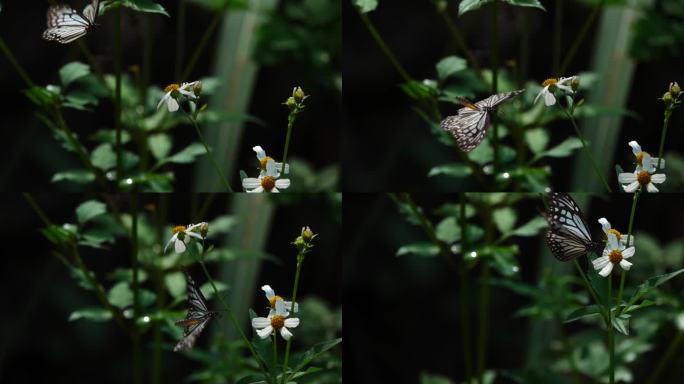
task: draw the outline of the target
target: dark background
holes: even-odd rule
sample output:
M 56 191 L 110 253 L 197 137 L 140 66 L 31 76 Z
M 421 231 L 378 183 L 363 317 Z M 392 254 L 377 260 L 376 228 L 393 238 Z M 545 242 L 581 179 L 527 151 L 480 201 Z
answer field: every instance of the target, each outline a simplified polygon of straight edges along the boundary
M 440 177 L 427 177 L 428 171 L 435 165 L 459 161 L 453 149 L 438 142 L 426 123 L 412 109 L 415 105 L 398 86 L 404 82 L 371 36 L 350 1 L 343 3 L 344 31 L 344 60 L 343 69 L 345 80 L 344 105 L 344 149 L 345 169 L 343 183 L 345 190 L 362 191 L 423 191 L 427 188 L 437 191 L 470 190 L 482 188 L 459 179 Z M 440 59 L 450 55 L 463 56 L 454 44 L 446 25 L 436 12 L 431 1 L 415 2 L 380 2 L 379 8 L 367 14 L 407 72 L 417 81 L 436 77 L 435 65 Z M 625 143 L 636 139 L 646 151 L 656 152 L 659 145 L 663 106 L 659 100 L 671 81 L 677 80 L 684 63 L 678 49 L 659 58 L 640 62 L 636 68 L 626 108 L 639 114 L 642 119 L 624 118 L 614 161 L 621 163 L 629 161 L 630 149 Z M 552 41 L 555 6 L 558 2 L 542 1 L 547 12 L 532 8 L 513 7 L 501 2 L 499 9 L 499 63 L 512 59 L 520 63 L 520 28 L 523 12 L 529 15 L 530 52 L 525 79 L 541 82 L 552 74 Z M 449 10 L 467 45 L 471 49 L 483 68 L 489 68 L 490 24 L 490 10 L 487 6 L 458 18 L 458 1 L 449 1 Z M 562 48 L 568 50 L 592 7 L 578 1 L 565 1 L 563 11 Z M 589 70 L 599 16 L 564 76 L 568 76 Z M 569 189 L 571 162 L 565 159 L 548 159 L 552 172 L 551 185 L 554 190 L 565 191 Z M 682 152 L 682 131 L 672 127 L 681 126 L 681 110 L 673 114 L 668 132 L 666 151 Z M 548 127 L 552 143 L 558 143 L 573 133 L 569 122 L 561 120 Z M 440 103 L 442 114 L 456 112 L 453 107 Z M 664 32 L 660 41 L 670 41 L 676 39 Z M 662 21 L 681 26 L 682 20 Z M 668 1 L 656 1 L 657 8 Z
M 345 245 L 344 254 L 345 348 L 344 352 L 346 379 L 356 383 L 417 383 L 421 372 L 444 375 L 458 383 L 464 380 L 459 284 L 460 278 L 457 270 L 440 257 L 394 256 L 400 246 L 419 241 L 429 241 L 421 227 L 407 223 L 390 198 L 384 195 L 353 194 L 345 197 L 344 222 L 355 223 L 353 230 L 344 228 Z M 539 324 L 524 317 L 514 317 L 514 313 L 530 301 L 506 288 L 492 285 L 490 289 L 490 319 L 485 369 L 512 370 L 529 367 L 533 364 L 544 366 L 545 362 L 529 361 L 528 354 L 531 347 L 528 343 L 532 327 Z M 644 194 L 639 199 L 634 230 L 647 232 L 664 244 L 683 235 L 679 215 L 684 207 L 684 196 L 676 194 Z M 575 273 L 573 266 L 559 262 L 550 255 L 541 235 L 534 237 L 516 237 L 505 244 L 518 244 L 521 253 L 517 256 L 522 281 L 533 284 L 538 281 L 543 264 L 550 266 L 560 274 Z M 601 235 L 598 217 L 606 216 L 614 227 L 626 234 L 632 195 L 621 194 L 593 196 L 572 194 L 577 199 L 583 196 L 591 203 L 584 212 L 596 238 Z M 627 365 L 634 371 L 634 383 L 643 383 L 662 355 L 676 330 L 671 322 L 660 330 L 653 349 Z M 445 202 L 458 203 L 458 194 L 415 194 L 414 200 L 434 223 L 438 223 L 434 210 Z M 480 268 L 470 272 L 470 308 L 473 350 L 476 340 Z M 534 196 L 513 207 L 518 213 L 518 223 L 523 223 L 537 215 L 544 204 Z M 629 280 L 648 267 L 640 261 L 638 247 L 625 287 L 632 287 L 644 280 Z M 659 382 L 677 382 L 682 370 L 675 357 Z M 684 279 L 680 276 L 667 282 L 663 289 L 676 294 L 684 287 Z M 588 326 L 576 322 L 563 327 L 570 336 Z M 496 384 L 512 382 L 497 375 Z M 579 263 L 585 267 L 587 261 L 584 257 Z M 492 279 L 501 276 L 492 271 Z M 588 377 L 584 382 L 593 382 Z
M 132 352 L 129 338 L 113 321 L 96 323 L 84 320 L 68 321 L 70 313 L 80 308 L 100 306 L 93 292 L 83 290 L 58 260 L 49 253 L 53 246 L 38 232 L 43 224 L 19 195 L 4 194 L 0 206 L 3 216 L 15 218 L 2 223 L 4 249 L 0 264 L 0 280 L 2 284 L 0 323 L 0 383 L 48 382 L 61 383 L 90 382 L 131 382 Z M 277 258 L 279 262 L 264 261 L 256 285 L 269 284 L 279 293 L 291 292 L 296 264 L 294 247 L 290 244 L 304 225 L 309 225 L 318 236 L 313 250 L 307 257 L 302 267 L 298 298 L 320 297 L 332 308 L 341 308 L 340 211 L 327 196 L 320 194 L 315 196 L 291 195 L 278 203 L 267 238 L 265 251 Z M 111 251 L 101 251 L 81 247 L 83 260 L 107 290 L 113 283 L 104 277 L 115 268 L 130 268 L 130 248 L 121 239 Z M 170 350 L 177 341 L 162 333 L 162 342 L 168 348 L 162 351 L 161 382 L 182 382 L 189 375 L 202 367 L 198 362 Z M 74 208 L 90 196 L 75 194 L 38 194 L 34 197 L 55 223 L 75 222 Z M 168 224 L 186 223 L 191 215 L 192 200 L 202 203 L 208 195 L 167 195 Z M 232 211 L 227 207 L 230 195 L 216 195 L 206 217 L 207 221 Z M 152 330 L 142 336 L 145 382 L 149 382 L 152 351 Z M 141 195 L 140 207 L 159 206 L 159 195 Z M 244 293 L 251 296 L 253 309 L 259 308 L 264 299 L 263 292 L 259 291 Z M 211 324 L 198 340 L 196 349 L 207 348 L 211 334 Z M 199 285 L 207 281 L 199 266 L 194 266 L 189 270 Z M 217 263 L 207 265 L 212 276 L 217 277 Z M 126 208 L 128 199 L 123 195 L 115 198 Z M 208 306 L 218 309 L 221 303 L 211 299 Z M 228 316 L 222 316 L 217 323 L 228 324 Z M 140 286 L 153 289 L 149 280 Z M 243 328 L 247 333 L 250 329 L 246 319 Z M 165 232 L 163 246 L 170 236 Z M 293 352 L 299 348 L 293 343 Z
M 248 107 L 248 113 L 262 120 L 263 124 L 246 122 L 234 174 L 228 176 L 232 185 L 240 185 L 237 170 L 243 169 L 249 172 L 257 167 L 256 158 L 251 148 L 260 144 L 270 156 L 282 157 L 287 124 L 287 108 L 281 104 L 291 95 L 293 86 L 300 85 L 310 96 L 306 111 L 299 116 L 290 146 L 289 155 L 304 159 L 317 170 L 339 163 L 339 117 L 341 93 L 333 87 L 333 75 L 339 74 L 340 42 L 327 48 L 333 52 L 330 66 L 326 68 L 312 68 L 309 55 L 313 52 L 303 52 L 299 55 L 281 55 L 261 68 L 257 76 L 252 100 Z M 3 141 L 6 145 L 0 157 L 0 190 L 45 190 L 64 189 L 65 185 L 55 185 L 50 182 L 53 172 L 82 166 L 75 154 L 66 153 L 52 136 L 51 130 L 34 117 L 35 107 L 21 92 L 27 87 L 3 55 L 0 61 L 0 89 Z M 76 43 L 65 45 L 43 40 L 41 36 L 46 24 L 45 13 L 49 5 L 47 1 L 5 1 L 0 16 L 0 34 L 36 85 L 59 84 L 58 70 L 66 63 L 76 60 L 88 63 L 81 55 Z M 156 14 L 144 14 L 124 8 L 122 15 L 122 67 L 125 72 L 132 65 L 140 65 L 142 58 L 142 15 L 149 15 L 152 33 L 152 66 L 150 84 L 163 88 L 174 81 L 174 72 L 178 0 L 160 2 L 172 17 Z M 98 25 L 83 38 L 105 73 L 113 73 L 114 12 L 108 12 L 98 19 Z M 65 117 L 72 130 L 82 138 L 101 128 L 113 128 L 113 107 L 107 99 L 101 99 L 94 113 L 66 109 Z M 187 62 L 213 16 L 212 12 L 186 1 L 185 51 L 183 65 Z M 212 74 L 219 26 L 189 78 L 198 79 Z M 194 165 L 175 164 L 172 168 L 176 174 L 175 190 L 189 191 L 194 181 Z M 186 125 L 173 129 L 174 146 L 171 153 L 175 153 L 197 139 L 194 129 Z M 284 17 L 286 6 L 295 2 L 281 2 L 275 18 Z M 82 1 L 70 1 L 71 6 L 80 11 L 86 3 Z M 319 28 L 338 28 L 333 24 Z M 92 143 L 85 143 L 92 150 Z

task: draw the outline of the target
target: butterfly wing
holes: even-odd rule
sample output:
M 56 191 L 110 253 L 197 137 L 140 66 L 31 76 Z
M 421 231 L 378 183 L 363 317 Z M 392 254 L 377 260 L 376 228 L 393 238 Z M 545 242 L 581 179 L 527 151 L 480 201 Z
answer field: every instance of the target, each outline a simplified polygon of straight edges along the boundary
M 499 105 L 524 92 L 526 89 L 516 90 L 516 91 L 500 93 L 490 96 L 487 98 L 477 102 L 476 106 L 480 108 L 484 107 L 494 109 L 499 106 Z
M 208 308 L 206 304 L 206 300 L 203 294 L 187 271 L 184 271 L 186 277 L 187 285 L 187 299 L 190 306 L 190 311 L 209 312 Z
M 43 32 L 42 36 L 45 40 L 52 41 L 56 41 L 63 44 L 69 43 L 81 37 L 87 33 L 88 29 L 92 26 L 92 22 L 97 14 L 96 10 L 93 6 L 99 6 L 99 0 L 93 0 L 93 2 L 87 6 L 84 12 L 88 15 L 82 15 L 67 5 L 57 5 L 49 7 L 47 13 L 47 29 Z
M 184 271 L 187 283 L 187 297 L 189 308 L 185 319 L 176 322 L 176 325 L 184 328 L 183 336 L 185 337 L 174 346 L 174 351 L 188 350 L 192 348 L 196 340 L 210 319 L 216 316 L 217 312 L 208 310 L 206 300 L 201 291 L 187 271 Z
M 83 15 L 88 21 L 90 25 L 94 24 L 96 18 L 98 14 L 99 8 L 99 0 L 92 0 L 91 4 L 87 5 L 84 9 L 83 11 Z
M 197 339 L 208 322 L 213 316 L 208 315 L 201 319 L 193 320 L 192 326 L 186 328 L 186 332 L 184 332 L 184 338 L 177 343 L 173 350 L 174 352 L 187 350 L 191 349 L 194 345 Z M 186 322 L 188 320 L 183 320 Z
M 556 258 L 562 261 L 568 261 L 584 255 L 591 250 L 597 249 L 601 244 L 593 240 L 583 215 L 579 207 L 569 194 L 565 193 L 553 193 L 549 196 L 548 203 L 548 211 L 545 216 L 549 225 L 549 229 L 546 235 L 547 244 Z

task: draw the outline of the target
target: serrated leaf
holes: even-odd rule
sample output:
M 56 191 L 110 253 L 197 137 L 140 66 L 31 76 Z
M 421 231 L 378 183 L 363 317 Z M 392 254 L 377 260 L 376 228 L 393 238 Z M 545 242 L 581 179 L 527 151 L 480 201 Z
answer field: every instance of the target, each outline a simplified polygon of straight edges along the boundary
M 86 76 L 90 73 L 90 67 L 84 63 L 78 62 L 72 62 L 65 65 L 59 70 L 59 74 L 61 83 L 64 88 L 68 87 L 71 83 L 80 78 Z
M 167 157 L 172 147 L 172 142 L 170 136 L 163 133 L 148 136 L 148 146 L 155 159 L 160 160 Z
M 617 317 L 612 318 L 612 323 L 615 329 L 619 332 L 625 335 L 629 335 L 629 317 L 627 316 L 622 316 Z
M 466 60 L 460 57 L 456 56 L 450 56 L 444 58 L 437 63 L 436 67 L 438 78 L 442 81 L 454 74 L 467 68 L 467 64 Z
M 580 139 L 576 137 L 569 137 L 561 143 L 542 153 L 541 156 L 554 157 L 565 157 L 570 156 L 573 152 L 575 150 L 582 147 L 582 143 Z
M 504 208 L 499 208 L 493 211 L 492 215 L 494 222 L 498 229 L 502 233 L 506 233 L 513 229 L 517 219 L 517 215 L 516 211 L 509 207 L 502 207 Z
M 123 6 L 139 12 L 149 13 L 153 13 L 162 14 L 168 17 L 171 17 L 167 12 L 162 5 L 158 4 L 151 0 L 121 0 L 121 5 Z
M 199 143 L 193 143 L 185 148 L 179 152 L 159 162 L 162 163 L 167 163 L 167 162 L 184 164 L 193 162 L 197 156 L 204 154 L 206 151 L 203 145 Z
M 564 323 L 568 323 L 573 322 L 580 319 L 597 315 L 600 315 L 602 311 L 600 307 L 592 304 L 593 305 L 588 305 L 580 308 L 572 312 L 568 315 L 564 321 Z
M 396 256 L 414 255 L 424 257 L 433 257 L 438 255 L 440 251 L 438 246 L 432 243 L 422 242 L 420 243 L 414 243 L 405 245 L 399 248 L 396 253 Z
M 472 11 L 476 10 L 487 4 L 489 4 L 495 0 L 462 0 L 459 4 L 459 17 L 466 13 Z
M 93 218 L 106 213 L 106 205 L 103 203 L 96 200 L 89 200 L 79 205 L 76 209 L 76 213 L 78 221 L 81 226 Z
M 104 171 L 110 170 L 116 166 L 116 155 L 113 149 L 111 144 L 106 143 L 102 144 L 95 148 L 91 154 L 91 161 L 94 166 Z
M 133 293 L 128 283 L 126 282 L 119 282 L 110 289 L 108 293 L 108 299 L 112 305 L 121 308 L 125 308 L 133 303 Z
M 51 180 L 54 183 L 62 181 L 68 181 L 80 184 L 85 184 L 93 182 L 95 180 L 95 176 L 87 170 L 83 169 L 74 169 L 60 172 L 54 174 Z
M 525 131 L 525 139 L 530 149 L 534 154 L 538 154 L 544 151 L 548 144 L 550 138 L 548 133 L 545 129 L 541 128 L 536 128 Z
M 431 177 L 441 175 L 454 177 L 459 178 L 463 178 L 472 174 L 471 168 L 464 164 L 460 163 L 453 164 L 447 164 L 436 166 L 430 169 L 428 176 Z
M 104 308 L 86 308 L 78 310 L 71 313 L 69 317 L 68 321 L 73 321 L 83 319 L 98 322 L 104 322 L 110 320 L 112 317 L 112 313 L 108 310 Z
M 501 0 L 509 4 L 514 6 L 527 7 L 531 7 L 540 9 L 546 11 L 546 10 L 540 2 L 539 0 Z
M 542 217 L 535 217 L 526 223 L 512 231 L 509 235 L 525 237 L 535 236 L 543 229 L 547 227 L 547 221 Z

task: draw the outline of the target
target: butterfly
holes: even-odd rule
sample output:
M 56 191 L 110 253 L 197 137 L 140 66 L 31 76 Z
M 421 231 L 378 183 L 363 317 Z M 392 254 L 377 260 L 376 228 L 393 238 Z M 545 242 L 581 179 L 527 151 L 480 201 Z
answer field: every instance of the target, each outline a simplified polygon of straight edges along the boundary
M 443 130 L 449 133 L 456 138 L 459 148 L 465 152 L 469 152 L 475 148 L 481 143 L 485 136 L 486 132 L 490 125 L 490 113 L 496 110 L 499 105 L 520 94 L 526 90 L 523 89 L 510 92 L 500 93 L 491 96 L 483 100 L 473 103 L 463 98 L 458 98 L 458 102 L 464 105 L 464 108 L 459 109 L 457 115 L 449 116 L 442 120 L 440 125 Z
M 63 44 L 69 43 L 85 35 L 91 27 L 95 26 L 95 20 L 99 11 L 99 4 L 100 0 L 92 0 L 84 9 L 82 14 L 73 9 L 68 5 L 54 5 L 49 7 L 47 11 L 47 28 L 42 34 L 43 39 L 50 41 L 56 41 Z
M 185 319 L 176 322 L 175 324 L 184 328 L 183 339 L 177 343 L 173 350 L 174 352 L 179 351 L 188 350 L 192 348 L 201 332 L 205 327 L 209 320 L 217 316 L 218 312 L 209 310 L 206 304 L 206 300 L 194 281 L 187 271 L 184 271 L 187 283 L 187 298 L 189 306 L 188 312 Z
M 579 207 L 569 194 L 565 193 L 550 193 L 548 200 L 548 212 L 544 215 L 549 225 L 549 229 L 546 234 L 546 241 L 548 246 L 553 254 L 558 260 L 566 262 L 587 254 L 590 251 L 598 252 L 603 248 L 603 243 L 594 241 L 591 235 L 583 215 Z

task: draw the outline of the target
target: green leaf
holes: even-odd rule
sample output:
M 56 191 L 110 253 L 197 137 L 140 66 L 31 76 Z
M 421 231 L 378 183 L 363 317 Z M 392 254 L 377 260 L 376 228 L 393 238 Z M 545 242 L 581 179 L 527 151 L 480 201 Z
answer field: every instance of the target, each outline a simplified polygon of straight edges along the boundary
M 353 0 L 354 4 L 359 10 L 359 11 L 363 13 L 367 13 L 372 11 L 376 9 L 378 5 L 378 1 L 376 0 Z
M 210 300 L 214 295 L 215 297 L 215 292 L 212 286 L 211 287 L 211 283 L 207 282 L 200 287 L 200 289 L 207 300 Z M 214 281 L 215 286 L 219 293 L 223 292 L 227 290 L 228 290 L 228 285 L 218 281 Z
M 419 243 L 414 243 L 405 245 L 399 248 L 397 252 L 396 251 L 396 256 L 414 255 L 424 257 L 431 257 L 435 256 L 439 254 L 439 247 L 432 243 L 423 242 Z
M 113 149 L 111 144 L 106 143 L 102 144 L 95 148 L 91 154 L 91 161 L 94 166 L 104 171 L 110 170 L 116 166 L 116 155 Z
M 130 288 L 129 283 L 125 282 L 119 282 L 110 289 L 108 293 L 108 299 L 112 305 L 121 308 L 125 308 L 133 303 L 133 293 Z
M 629 335 L 629 321 L 630 315 L 620 315 L 619 317 L 615 317 L 612 319 L 612 323 L 615 329 L 619 332 L 625 335 Z
M 148 146 L 151 152 L 155 159 L 160 160 L 167 157 L 172 147 L 172 142 L 170 137 L 168 134 L 160 133 L 148 137 Z
M 177 299 L 183 297 L 185 293 L 186 286 L 186 282 L 183 273 L 179 272 L 168 273 L 164 278 L 164 282 L 167 288 L 173 297 Z
M 519 227 L 509 234 L 513 236 L 517 236 L 526 237 L 535 236 L 543 229 L 547 227 L 547 221 L 542 217 L 536 217 Z
M 460 232 L 461 230 L 455 217 L 449 217 L 444 219 L 439 223 L 437 225 L 435 229 L 435 234 L 438 239 L 448 244 L 452 243 L 456 241 L 460 238 Z
M 436 375 L 430 374 L 423 372 L 420 377 L 420 384 L 452 384 L 453 382 L 448 378 L 440 375 Z
M 104 308 L 95 307 L 97 308 L 86 308 L 75 311 L 71 313 L 68 320 L 73 321 L 81 319 L 91 320 L 97 322 L 104 322 L 110 320 L 112 317 L 112 312 Z
M 538 154 L 545 150 L 548 144 L 550 138 L 548 133 L 545 129 L 541 128 L 536 128 L 525 131 L 525 139 L 530 149 L 534 154 Z
M 80 184 L 85 184 L 93 182 L 95 180 L 95 176 L 87 170 L 83 169 L 75 169 L 59 172 L 54 174 L 51 180 L 54 183 L 62 181 L 68 181 Z
M 151 0 L 121 0 L 121 5 L 136 11 L 148 13 L 155 13 L 162 14 L 168 17 L 171 17 L 167 12 L 162 5 L 158 4 Z
M 81 226 L 93 218 L 106 213 L 106 205 L 103 203 L 96 200 L 89 200 L 79 205 L 76 209 L 76 213 L 79 224 Z
M 415 100 L 422 100 L 432 98 L 433 96 L 437 96 L 437 91 L 433 83 L 429 82 L 421 82 L 412 80 L 406 83 L 400 84 L 400 87 L 406 95 Z
M 53 224 L 46 227 L 40 229 L 41 233 L 45 236 L 47 240 L 54 244 L 59 245 L 67 245 L 72 243 L 76 238 L 73 232 L 70 231 L 63 227 L 58 226 Z
M 459 4 L 459 17 L 466 13 L 472 11 L 479 9 L 481 7 L 494 1 L 495 0 L 462 0 Z
M 539 0 L 501 0 L 509 4 L 514 6 L 527 7 L 531 7 L 540 9 L 546 11 L 546 10 L 540 2 Z
M 501 233 L 506 233 L 513 229 L 517 219 L 517 213 L 512 208 L 508 207 L 505 207 L 494 210 L 493 214 L 493 218 L 494 222 Z
M 594 304 L 590 305 L 580 308 L 572 312 L 568 315 L 564 321 L 564 323 L 569 323 L 584 318 L 591 317 L 596 315 L 600 315 L 602 311 L 600 307 Z
M 326 341 L 315 345 L 306 351 L 302 355 L 294 364 L 293 374 L 300 371 L 313 361 L 316 358 L 320 356 L 324 353 L 333 348 L 342 342 L 342 338 L 338 338 L 332 340 Z
M 554 157 L 566 157 L 571 155 L 573 151 L 577 149 L 582 147 L 582 143 L 580 139 L 576 137 L 571 137 L 554 147 L 542 153 L 541 156 Z
M 675 277 L 684 272 L 684 268 L 673 272 L 653 277 L 647 280 L 643 283 L 638 286 L 636 292 L 632 296 L 628 302 L 628 306 L 633 305 L 638 299 L 642 297 L 648 293 L 653 289 Z
M 59 74 L 62 86 L 65 88 L 69 86 L 73 82 L 78 79 L 90 74 L 90 67 L 84 63 L 78 62 L 71 62 L 62 67 L 59 71 Z
M 460 163 L 455 163 L 453 164 L 446 164 L 433 167 L 429 172 L 428 175 L 430 177 L 441 175 L 449 176 L 459 178 L 463 178 L 470 175 L 472 172 L 471 168 L 464 164 Z
M 508 277 L 515 275 L 520 271 L 519 263 L 515 257 L 519 252 L 519 249 L 517 245 L 512 245 L 510 246 L 488 246 L 480 251 L 483 255 L 487 255 L 491 257 L 490 264 L 494 268 L 502 275 Z
M 64 98 L 63 107 L 67 108 L 71 108 L 79 110 L 89 110 L 89 106 L 98 106 L 98 100 L 96 96 L 90 93 L 83 91 L 75 90 L 68 93 Z
M 457 56 L 449 56 L 439 61 L 436 65 L 437 72 L 439 80 L 443 81 L 452 75 L 467 68 L 467 64 L 466 60 Z
M 34 86 L 23 92 L 29 100 L 38 106 L 46 106 L 51 105 L 59 101 L 60 97 L 59 95 L 47 89 L 42 87 Z
M 105 243 L 114 244 L 115 238 L 113 234 L 106 230 L 94 228 L 90 228 L 81 234 L 81 239 L 79 240 L 79 244 L 82 245 L 100 249 L 104 246 Z
M 206 153 L 206 151 L 203 145 L 199 143 L 193 143 L 185 148 L 179 152 L 167 158 L 160 161 L 160 163 L 168 163 L 166 162 L 175 163 L 192 163 L 196 157 Z

